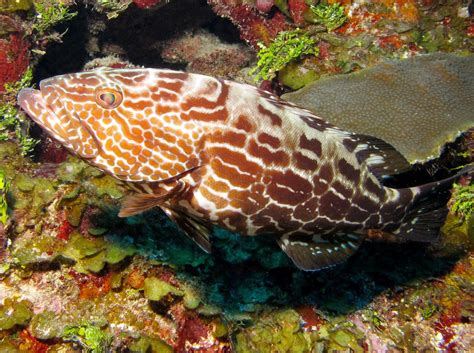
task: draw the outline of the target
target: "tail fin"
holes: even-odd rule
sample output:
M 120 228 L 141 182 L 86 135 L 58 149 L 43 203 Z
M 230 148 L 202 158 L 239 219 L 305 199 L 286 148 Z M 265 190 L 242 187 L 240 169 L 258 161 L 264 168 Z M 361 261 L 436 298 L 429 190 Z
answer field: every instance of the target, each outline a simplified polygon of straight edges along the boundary
M 443 225 L 446 219 L 448 212 L 447 203 L 451 195 L 450 192 L 453 182 L 462 175 L 466 174 L 471 175 L 474 171 L 474 163 L 464 168 L 453 176 L 439 181 L 426 184 L 416 187 L 410 189 L 416 193 L 416 195 L 404 218 L 402 225 L 396 230 L 393 233 L 402 237 L 408 240 L 426 242 L 436 241 L 439 237 L 440 229 Z

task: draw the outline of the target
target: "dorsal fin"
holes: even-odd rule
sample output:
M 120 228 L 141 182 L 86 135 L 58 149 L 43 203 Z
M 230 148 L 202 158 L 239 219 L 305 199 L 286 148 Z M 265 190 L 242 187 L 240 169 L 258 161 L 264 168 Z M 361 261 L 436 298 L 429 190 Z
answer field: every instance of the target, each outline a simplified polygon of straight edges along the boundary
M 292 260 L 299 269 L 307 271 L 315 271 L 334 266 L 345 261 L 356 252 L 362 240 L 361 236 L 353 234 L 334 235 L 330 234 L 325 236 L 316 235 L 288 236 L 284 236 L 279 239 L 278 243 L 282 249 Z
M 388 143 L 382 140 L 372 136 L 356 134 L 351 134 L 349 138 L 350 143 L 344 143 L 345 146 L 353 150 L 349 152 L 354 152 L 359 163 L 365 163 L 371 172 L 382 182 L 384 177 L 399 174 L 411 170 L 411 166 L 404 156 Z
M 212 230 L 212 226 L 201 218 L 195 217 L 187 213 L 164 207 L 161 207 L 166 214 L 181 228 L 188 237 L 192 240 L 202 249 L 208 253 L 212 252 L 211 251 L 211 246 L 210 237 Z
M 122 206 L 120 211 L 118 215 L 120 217 L 127 217 L 135 215 L 146 211 L 158 206 L 160 206 L 166 201 L 176 196 L 185 189 L 185 185 L 182 181 L 178 181 L 174 187 L 168 190 L 164 189 L 156 193 L 146 194 L 148 193 L 136 193 L 125 197 L 122 202 Z

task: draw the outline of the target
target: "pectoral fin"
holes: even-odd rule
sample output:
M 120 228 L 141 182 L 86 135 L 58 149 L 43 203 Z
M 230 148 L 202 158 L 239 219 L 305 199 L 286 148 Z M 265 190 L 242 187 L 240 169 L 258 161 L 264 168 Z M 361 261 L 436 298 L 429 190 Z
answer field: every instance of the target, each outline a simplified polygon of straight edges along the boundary
M 292 260 L 299 269 L 307 271 L 315 271 L 334 266 L 345 261 L 356 252 L 362 240 L 361 236 L 350 234 L 345 235 L 328 235 L 323 237 L 319 235 L 309 236 L 284 236 L 279 239 L 278 243 L 282 249 Z
M 186 213 L 174 210 L 168 208 L 162 207 L 163 211 L 181 228 L 188 237 L 196 243 L 202 249 L 209 254 L 211 251 L 211 247 L 210 236 L 212 231 L 212 227 L 210 224 L 199 218 Z
M 176 196 L 180 193 L 185 189 L 185 185 L 182 181 L 178 181 L 175 186 L 169 189 L 163 189 L 156 193 L 146 194 L 148 193 L 136 193 L 125 197 L 122 203 L 121 209 L 118 215 L 120 217 L 127 217 L 135 215 L 144 212 L 153 208 L 161 205 L 168 200 Z

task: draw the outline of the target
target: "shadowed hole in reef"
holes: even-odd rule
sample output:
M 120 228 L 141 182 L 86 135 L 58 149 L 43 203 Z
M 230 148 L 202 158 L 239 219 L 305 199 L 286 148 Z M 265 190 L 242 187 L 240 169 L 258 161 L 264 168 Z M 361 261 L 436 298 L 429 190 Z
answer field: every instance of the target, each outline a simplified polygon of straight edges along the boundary
M 372 242 L 363 244 L 357 253 L 344 264 L 318 272 L 303 272 L 294 267 L 291 262 L 276 244 L 273 236 L 243 237 L 216 228 L 213 240 L 213 254 L 206 254 L 188 239 L 159 211 L 152 211 L 126 219 L 110 219 L 117 233 L 132 236 L 138 246 L 152 247 L 160 253 L 165 263 L 176 267 L 183 278 L 191 278 L 204 292 L 203 300 L 207 303 L 214 304 L 230 311 L 255 311 L 262 304 L 281 307 L 288 306 L 313 305 L 328 315 L 348 314 L 364 307 L 382 292 L 434 277 L 438 277 L 448 273 L 462 254 L 458 253 L 443 257 L 435 256 L 428 251 L 425 244 L 414 243 L 400 244 Z
M 205 0 L 183 0 L 179 1 L 173 1 L 155 10 L 145 11 L 132 5 L 116 19 L 107 22 L 107 27 L 99 37 L 99 44 L 102 48 L 107 45 L 116 45 L 125 51 L 125 58 L 137 65 L 175 69 L 184 69 L 185 65 L 168 63 L 163 61 L 160 56 L 161 51 L 166 41 L 190 31 L 202 28 L 206 28 L 226 41 L 236 41 L 235 29 L 230 22 L 220 19 L 211 9 Z
M 40 58 L 34 72 L 34 79 L 36 83 L 51 76 L 74 72 L 81 71 L 84 65 L 89 59 L 86 49 L 87 31 L 87 10 L 79 6 L 75 6 L 71 8 L 71 12 L 77 12 L 77 15 L 71 20 L 65 23 L 61 23 L 54 28 L 58 33 L 62 33 L 61 42 L 53 42 L 47 47 L 45 55 Z

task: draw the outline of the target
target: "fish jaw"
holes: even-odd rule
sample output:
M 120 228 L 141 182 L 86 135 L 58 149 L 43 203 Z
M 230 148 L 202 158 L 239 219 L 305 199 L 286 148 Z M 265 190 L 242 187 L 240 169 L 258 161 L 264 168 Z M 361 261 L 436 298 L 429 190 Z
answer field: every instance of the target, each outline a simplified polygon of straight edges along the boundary
M 67 149 L 85 159 L 91 159 L 96 157 L 100 151 L 100 143 L 91 132 L 80 118 L 72 112 L 68 112 L 63 105 L 60 94 L 55 87 L 56 83 L 56 79 L 54 77 L 40 82 L 40 90 L 28 88 L 22 89 L 17 96 L 18 103 L 23 110 L 39 125 L 50 135 L 59 142 Z

